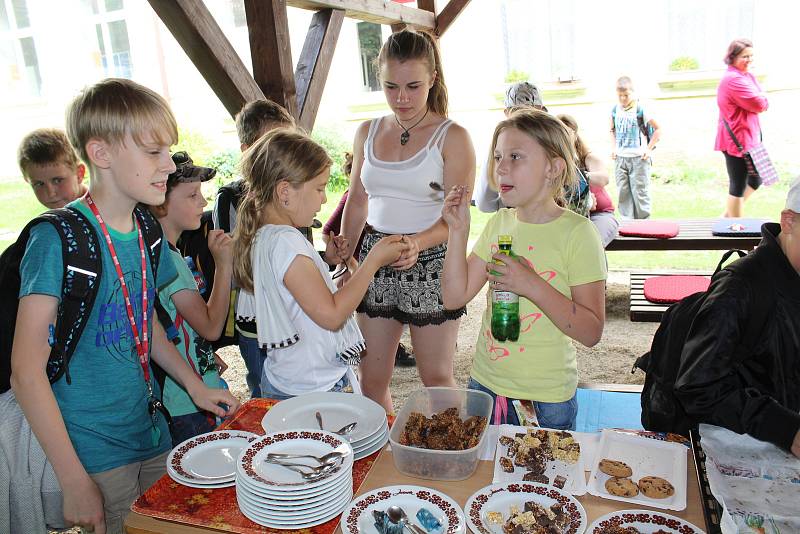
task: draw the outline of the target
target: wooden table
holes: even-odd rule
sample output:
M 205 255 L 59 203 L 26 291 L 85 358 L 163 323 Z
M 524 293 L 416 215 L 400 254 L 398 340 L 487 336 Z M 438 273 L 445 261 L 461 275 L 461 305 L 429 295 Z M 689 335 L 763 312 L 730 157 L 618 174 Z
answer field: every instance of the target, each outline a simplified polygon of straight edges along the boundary
M 384 486 L 406 484 L 429 487 L 445 493 L 456 501 L 463 508 L 468 498 L 479 489 L 491 483 L 493 472 L 493 461 L 480 461 L 476 472 L 468 479 L 460 481 L 438 481 L 426 480 L 405 476 L 396 470 L 391 452 L 385 448 L 355 495 L 360 495 Z M 628 508 L 641 508 L 668 513 L 684 519 L 702 528 L 705 524 L 702 510 L 700 493 L 694 458 L 687 448 L 687 508 L 680 512 L 665 510 L 605 499 L 588 494 L 576 498 L 585 507 L 589 524 L 599 517 L 607 513 Z M 125 523 L 128 534 L 208 534 L 220 531 L 194 527 L 156 519 L 131 512 Z M 340 533 L 342 529 L 338 528 L 336 532 Z
M 756 247 L 761 242 L 761 237 L 737 237 L 717 236 L 713 235 L 711 230 L 713 225 L 718 219 L 688 219 L 686 220 L 664 221 L 678 223 L 680 227 L 680 233 L 673 238 L 665 239 L 638 237 L 618 236 L 606 247 L 606 251 L 655 251 L 678 250 L 719 250 L 740 249 L 748 251 Z

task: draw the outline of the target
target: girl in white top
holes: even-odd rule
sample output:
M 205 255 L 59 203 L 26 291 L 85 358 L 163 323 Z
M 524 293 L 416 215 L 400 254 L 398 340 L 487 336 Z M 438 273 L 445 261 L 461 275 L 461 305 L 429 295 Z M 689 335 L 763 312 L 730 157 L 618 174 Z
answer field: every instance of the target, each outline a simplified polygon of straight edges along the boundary
M 324 201 L 331 161 L 323 148 L 302 133 L 287 129 L 277 129 L 262 137 L 244 153 L 241 166 L 246 185 L 246 192 L 238 211 L 234 242 L 234 277 L 244 293 L 255 302 L 259 346 L 266 356 L 261 379 L 262 396 L 280 399 L 316 391 L 359 389 L 348 364 L 356 361 L 365 344 L 353 317 L 353 312 L 363 296 L 375 272 L 384 265 L 397 261 L 408 247 L 407 240 L 398 235 L 381 240 L 341 290 L 337 290 L 330 277 L 327 266 L 298 228 L 309 226 Z
M 349 243 L 355 243 L 368 222 L 360 254 L 362 258 L 379 239 L 387 235 L 406 235 L 410 246 L 396 263 L 379 270 L 358 310 L 359 324 L 366 340 L 367 354 L 360 367 L 363 393 L 383 405 L 389 412 L 393 409 L 389 388 L 396 352 L 404 325 L 408 323 L 421 380 L 427 386 L 454 386 L 453 363 L 459 320 L 465 309 L 445 310 L 442 301 L 440 283 L 448 230 L 440 215 L 445 191 L 457 185 L 471 187 L 474 180 L 475 156 L 467 130 L 447 120 L 447 94 L 437 47 L 430 36 L 421 32 L 404 30 L 391 35 L 381 49 L 379 60 L 383 91 L 393 114 L 361 124 L 356 134 L 350 192 L 343 212 L 342 233 Z

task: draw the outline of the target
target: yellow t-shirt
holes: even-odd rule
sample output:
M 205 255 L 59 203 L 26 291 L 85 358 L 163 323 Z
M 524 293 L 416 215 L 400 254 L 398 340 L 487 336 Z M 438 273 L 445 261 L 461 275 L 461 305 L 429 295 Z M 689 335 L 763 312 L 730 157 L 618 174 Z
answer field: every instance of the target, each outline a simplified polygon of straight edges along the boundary
M 559 330 L 536 304 L 520 296 L 519 307 L 521 325 L 519 341 L 500 343 L 491 336 L 491 287 L 489 289 L 471 373 L 473 378 L 496 393 L 510 398 L 527 399 L 545 402 L 564 402 L 574 395 L 577 385 L 576 351 L 569 337 Z M 589 220 L 568 210 L 552 222 L 541 224 L 518 222 L 515 209 L 500 209 L 487 223 L 472 252 L 484 261 L 491 261 L 492 254 L 499 250 L 497 242 L 498 235 L 512 235 L 512 250 L 516 255 L 524 257 L 544 279 L 565 296 L 571 298 L 570 287 L 606 279 L 607 273 L 604 251 L 597 230 Z

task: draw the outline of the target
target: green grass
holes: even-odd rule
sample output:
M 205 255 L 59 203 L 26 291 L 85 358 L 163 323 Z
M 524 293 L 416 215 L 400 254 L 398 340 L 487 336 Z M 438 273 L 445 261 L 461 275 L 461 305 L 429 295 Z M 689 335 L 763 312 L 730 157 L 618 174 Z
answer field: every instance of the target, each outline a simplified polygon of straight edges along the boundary
M 0 181 L 0 198 L 4 207 L 0 214 L 0 251 L 4 249 L 16 240 L 17 234 L 29 220 L 46 210 L 37 200 L 30 186 L 20 178 L 15 180 Z
M 666 183 L 655 181 L 651 186 L 653 201 L 653 213 L 660 219 L 699 218 L 716 218 L 722 213 L 727 192 L 727 179 L 704 177 L 696 180 L 676 180 Z M 706 251 L 624 252 L 608 252 L 609 268 L 616 270 L 639 269 L 710 270 L 715 267 L 722 251 Z M 0 250 L 4 249 L 16 239 L 17 234 L 30 219 L 45 210 L 36 200 L 29 186 L 22 179 L 14 180 L 0 181 L 0 197 L 5 208 L 0 214 Z M 762 187 L 746 204 L 746 215 L 750 217 L 760 217 L 777 220 L 784 203 L 788 186 L 788 180 L 772 187 Z M 491 216 L 472 208 L 470 239 L 477 239 L 485 224 Z M 328 192 L 328 200 L 317 216 L 320 221 L 326 222 L 341 198 L 342 192 Z M 321 230 L 316 230 L 315 235 L 321 248 Z M 616 198 L 616 192 L 612 184 L 609 189 L 612 198 Z

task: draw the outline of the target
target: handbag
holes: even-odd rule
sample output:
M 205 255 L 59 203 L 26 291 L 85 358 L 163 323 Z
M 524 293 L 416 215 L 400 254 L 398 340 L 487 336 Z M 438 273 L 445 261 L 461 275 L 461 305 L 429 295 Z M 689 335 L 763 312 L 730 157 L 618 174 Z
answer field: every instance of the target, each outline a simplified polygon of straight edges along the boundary
M 777 182 L 779 177 L 775 168 L 763 143 L 759 143 L 751 148 L 749 151 L 745 151 L 743 147 L 733 132 L 726 120 L 722 120 L 731 138 L 744 157 L 748 170 L 748 174 L 758 176 L 762 184 L 767 186 L 772 185 Z

